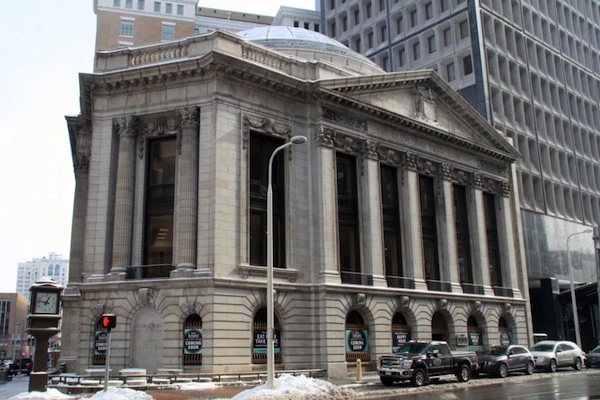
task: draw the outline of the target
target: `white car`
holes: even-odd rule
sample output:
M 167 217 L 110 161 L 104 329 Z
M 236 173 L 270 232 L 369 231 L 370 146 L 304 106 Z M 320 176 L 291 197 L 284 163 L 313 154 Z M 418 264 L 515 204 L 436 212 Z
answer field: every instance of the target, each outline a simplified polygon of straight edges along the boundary
M 585 353 L 574 343 L 570 341 L 563 341 L 546 340 L 536 343 L 530 350 L 534 358 L 536 368 L 545 369 L 551 372 L 555 372 L 560 367 L 571 367 L 577 370 L 581 370 L 585 359 Z

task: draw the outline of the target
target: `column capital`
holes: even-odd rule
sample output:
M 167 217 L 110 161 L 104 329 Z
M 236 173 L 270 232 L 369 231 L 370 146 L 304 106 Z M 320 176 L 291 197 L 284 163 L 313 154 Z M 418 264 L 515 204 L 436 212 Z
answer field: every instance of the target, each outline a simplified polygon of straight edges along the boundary
M 406 152 L 404 155 L 403 164 L 406 169 L 416 172 L 418 172 L 418 155 L 414 153 Z
M 316 143 L 319 145 L 328 147 L 332 148 L 334 147 L 336 134 L 334 129 L 325 126 L 321 126 L 317 131 L 315 135 Z
M 483 176 L 479 173 L 474 173 L 473 175 L 471 184 L 474 189 L 482 190 L 483 188 Z
M 135 137 L 137 133 L 137 128 L 138 122 L 137 118 L 131 115 L 124 116 L 118 117 L 113 120 L 113 124 L 117 131 L 118 137 Z
M 180 129 L 192 128 L 196 128 L 199 122 L 198 119 L 199 115 L 199 111 L 197 107 L 194 106 L 182 108 L 177 110 L 177 115 Z
M 439 176 L 442 180 L 451 181 L 453 177 L 453 167 L 450 163 L 442 162 L 439 168 Z

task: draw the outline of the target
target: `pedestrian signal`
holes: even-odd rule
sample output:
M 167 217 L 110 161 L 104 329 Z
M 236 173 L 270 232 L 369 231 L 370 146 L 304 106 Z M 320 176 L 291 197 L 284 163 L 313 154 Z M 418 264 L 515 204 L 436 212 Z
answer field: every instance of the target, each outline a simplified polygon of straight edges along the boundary
M 109 329 L 116 327 L 116 315 L 110 314 L 104 314 L 101 319 L 101 324 L 102 328 Z

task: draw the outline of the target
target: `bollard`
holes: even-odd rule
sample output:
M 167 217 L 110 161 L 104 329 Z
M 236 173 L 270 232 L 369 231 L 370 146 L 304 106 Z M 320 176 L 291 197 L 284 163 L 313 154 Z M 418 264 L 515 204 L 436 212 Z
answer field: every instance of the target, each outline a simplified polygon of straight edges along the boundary
M 361 359 L 357 359 L 356 364 L 356 380 L 357 382 L 361 382 L 362 380 L 362 374 Z

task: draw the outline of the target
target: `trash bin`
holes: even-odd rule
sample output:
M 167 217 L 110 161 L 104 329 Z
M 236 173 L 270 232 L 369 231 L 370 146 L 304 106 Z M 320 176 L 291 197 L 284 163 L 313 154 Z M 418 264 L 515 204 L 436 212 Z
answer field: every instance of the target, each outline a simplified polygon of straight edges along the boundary
M 58 372 L 59 374 L 66 373 L 66 362 L 61 362 L 59 365 Z
M 0 366 L 0 383 L 4 383 L 7 382 L 8 378 L 8 368 L 4 367 L 5 366 Z

